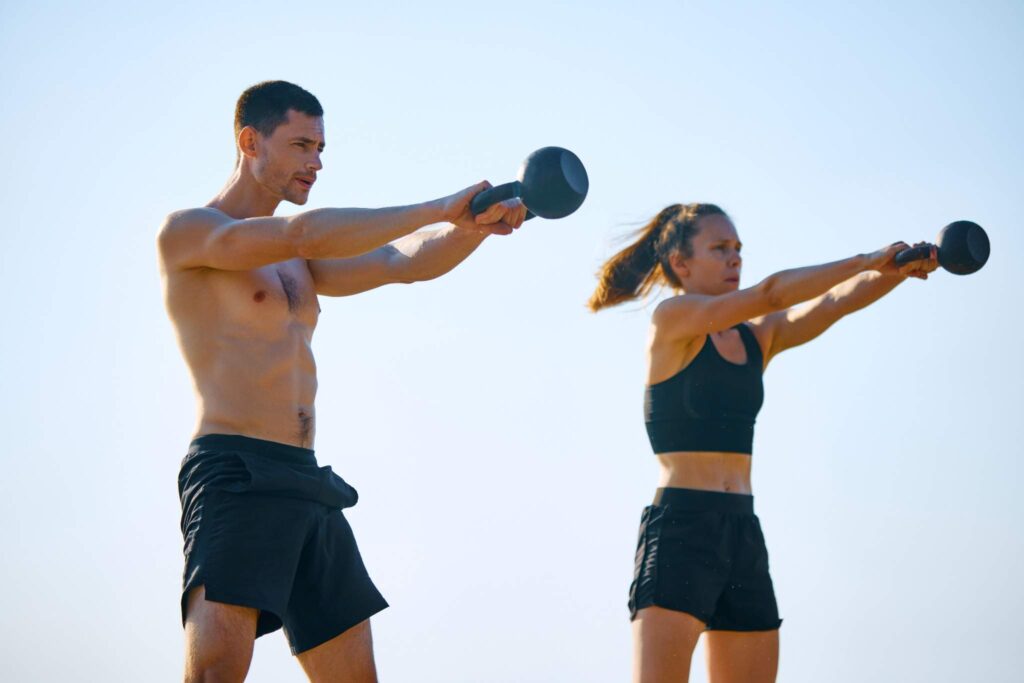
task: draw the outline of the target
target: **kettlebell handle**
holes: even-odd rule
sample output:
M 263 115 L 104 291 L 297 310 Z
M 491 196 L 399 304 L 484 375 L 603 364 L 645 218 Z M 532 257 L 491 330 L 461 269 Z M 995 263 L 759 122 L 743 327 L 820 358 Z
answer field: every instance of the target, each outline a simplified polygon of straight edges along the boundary
M 470 204 L 470 209 L 474 216 L 478 215 L 491 206 L 505 200 L 517 197 L 521 197 L 522 191 L 522 183 L 517 180 L 495 186 L 483 191 L 474 196 Z M 534 214 L 528 211 L 524 220 L 529 220 L 534 218 Z
M 897 265 L 901 266 L 916 260 L 926 259 L 929 258 L 932 245 L 928 244 L 920 246 L 905 249 L 897 253 L 894 260 Z

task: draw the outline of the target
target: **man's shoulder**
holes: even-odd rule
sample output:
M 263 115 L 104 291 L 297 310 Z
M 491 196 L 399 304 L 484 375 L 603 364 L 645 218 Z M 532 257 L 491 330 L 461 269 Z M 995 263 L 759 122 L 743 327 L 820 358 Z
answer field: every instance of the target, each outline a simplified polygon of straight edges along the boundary
M 198 224 L 213 224 L 226 222 L 232 219 L 228 216 L 215 208 L 203 206 L 174 211 L 167 215 L 161 227 L 160 233 L 170 230 L 176 230 Z
M 173 260 L 172 256 L 188 250 L 188 245 L 194 243 L 196 239 L 201 239 L 206 232 L 232 220 L 229 216 L 216 209 L 209 207 L 197 207 L 175 211 L 167 215 L 157 234 L 157 243 L 159 252 L 164 259 Z

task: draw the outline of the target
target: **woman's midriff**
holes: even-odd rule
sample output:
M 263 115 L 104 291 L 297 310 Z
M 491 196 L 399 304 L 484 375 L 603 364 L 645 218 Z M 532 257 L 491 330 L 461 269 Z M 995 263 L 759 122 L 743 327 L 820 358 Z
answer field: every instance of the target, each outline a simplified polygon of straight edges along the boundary
M 727 452 L 671 452 L 657 455 L 661 468 L 659 487 L 685 488 L 751 495 L 751 456 L 747 454 Z

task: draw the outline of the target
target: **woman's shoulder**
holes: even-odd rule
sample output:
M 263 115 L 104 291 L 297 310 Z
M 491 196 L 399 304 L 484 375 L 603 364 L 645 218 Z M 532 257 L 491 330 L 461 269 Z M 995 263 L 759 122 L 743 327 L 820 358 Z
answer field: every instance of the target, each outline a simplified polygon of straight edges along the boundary
M 685 312 L 687 308 L 704 304 L 713 298 L 706 295 L 679 293 L 664 298 L 657 303 L 652 314 L 652 321 L 656 324 L 661 321 L 677 316 Z

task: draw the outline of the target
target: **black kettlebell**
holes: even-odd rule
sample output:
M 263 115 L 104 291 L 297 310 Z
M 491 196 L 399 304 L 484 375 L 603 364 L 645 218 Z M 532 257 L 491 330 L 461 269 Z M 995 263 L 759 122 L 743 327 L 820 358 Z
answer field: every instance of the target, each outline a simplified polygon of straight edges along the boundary
M 947 271 L 960 275 L 971 274 L 981 269 L 987 261 L 990 253 L 990 244 L 988 236 L 979 225 L 971 221 L 961 220 L 949 224 L 941 230 L 936 240 L 939 264 Z M 895 262 L 899 265 L 929 257 L 930 245 L 904 249 L 896 255 Z
M 585 169 L 579 158 L 567 149 L 551 146 L 536 150 L 525 159 L 520 167 L 517 180 L 490 188 L 479 193 L 472 200 L 470 206 L 472 214 L 478 215 L 494 204 L 518 196 L 528 210 L 527 219 L 537 216 L 552 219 L 562 218 L 574 212 L 583 203 L 589 188 L 589 180 Z

